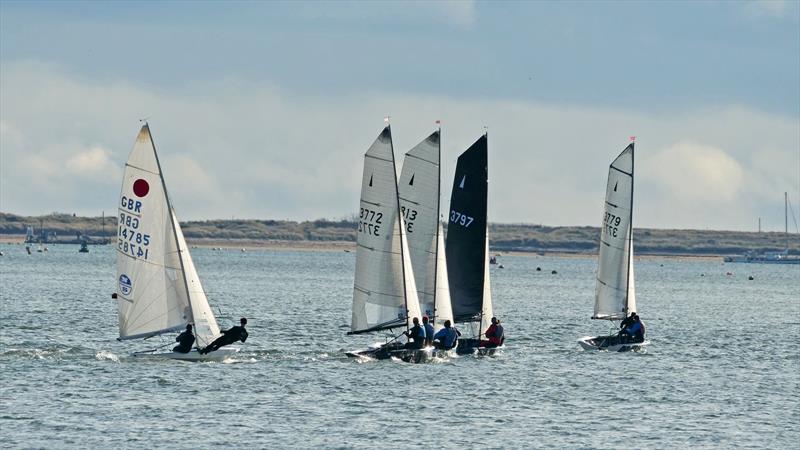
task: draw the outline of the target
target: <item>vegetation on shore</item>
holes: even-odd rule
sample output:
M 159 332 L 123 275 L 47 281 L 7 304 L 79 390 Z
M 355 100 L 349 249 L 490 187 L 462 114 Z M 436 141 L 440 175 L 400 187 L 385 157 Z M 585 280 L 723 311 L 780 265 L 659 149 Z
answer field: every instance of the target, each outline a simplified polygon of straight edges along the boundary
M 191 221 L 181 223 L 184 235 L 189 239 L 276 241 L 356 242 L 356 223 L 349 220 L 329 220 L 323 219 L 301 222 L 273 220 L 235 220 L 220 220 Z M 635 229 L 634 236 L 637 254 L 676 255 L 727 255 L 766 251 L 779 251 L 787 248 L 787 236 L 780 232 L 749 232 L 698 230 Z M 526 224 L 490 224 L 490 245 L 493 251 L 596 253 L 598 245 L 599 227 L 554 227 Z M 25 235 L 28 226 L 32 226 L 38 235 L 41 225 L 48 232 L 55 232 L 58 237 L 71 239 L 80 234 L 97 238 L 113 238 L 116 234 L 116 217 L 77 217 L 72 215 L 55 213 L 46 216 L 26 217 L 0 212 L 0 235 Z M 789 246 L 791 254 L 800 254 L 800 235 L 791 234 Z

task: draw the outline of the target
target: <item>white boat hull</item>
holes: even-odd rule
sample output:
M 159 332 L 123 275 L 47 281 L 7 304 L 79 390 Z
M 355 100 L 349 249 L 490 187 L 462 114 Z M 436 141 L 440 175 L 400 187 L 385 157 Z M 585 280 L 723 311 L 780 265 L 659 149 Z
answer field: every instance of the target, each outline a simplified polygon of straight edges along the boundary
M 156 353 L 158 352 L 137 352 L 132 354 L 133 357 L 158 358 L 163 358 L 194 362 L 220 362 L 233 356 L 241 350 L 235 347 L 231 347 L 229 348 L 224 348 L 205 354 L 201 354 L 195 349 L 188 353 L 166 352 Z
M 643 351 L 650 342 L 648 339 L 637 343 L 632 342 L 618 343 L 616 342 L 606 343 L 606 338 L 610 336 L 595 336 L 591 337 L 587 336 L 580 339 L 578 342 L 583 349 L 589 351 L 627 352 L 630 351 Z

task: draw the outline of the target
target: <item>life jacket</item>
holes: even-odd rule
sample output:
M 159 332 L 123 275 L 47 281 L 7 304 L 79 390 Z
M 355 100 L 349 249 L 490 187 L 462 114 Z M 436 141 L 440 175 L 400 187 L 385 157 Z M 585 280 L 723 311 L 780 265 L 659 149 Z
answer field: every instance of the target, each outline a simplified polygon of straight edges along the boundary
M 493 324 L 486 330 L 486 335 L 490 342 L 495 345 L 502 345 L 504 335 L 504 331 L 502 325 L 497 325 Z
M 448 328 L 444 328 L 447 330 L 444 342 L 444 346 L 449 349 L 454 347 L 456 343 L 458 335 L 457 330 L 453 327 Z

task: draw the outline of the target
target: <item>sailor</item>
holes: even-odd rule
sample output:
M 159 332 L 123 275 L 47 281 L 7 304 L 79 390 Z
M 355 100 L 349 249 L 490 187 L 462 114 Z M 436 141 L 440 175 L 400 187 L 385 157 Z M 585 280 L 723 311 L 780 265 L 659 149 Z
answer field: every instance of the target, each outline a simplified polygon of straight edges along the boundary
M 433 325 L 429 323 L 429 319 L 427 316 L 423 316 L 423 328 L 424 326 L 426 336 L 424 346 L 428 346 L 432 345 L 433 338 L 434 334 L 434 329 Z
M 497 347 L 503 344 L 504 340 L 504 330 L 500 322 L 496 317 L 491 317 L 491 325 L 486 329 L 485 335 L 489 340 L 481 340 L 480 345 L 484 347 Z
M 244 329 L 247 322 L 247 318 L 240 318 L 240 326 L 234 326 L 227 330 L 222 331 L 223 334 L 206 347 L 198 352 L 202 354 L 206 354 L 210 352 L 218 350 L 219 348 L 233 343 L 238 341 L 245 342 L 248 336 L 248 332 Z
M 420 349 L 424 346 L 426 338 L 425 328 L 419 325 L 419 318 L 413 317 L 413 327 L 409 330 L 403 333 L 409 338 L 409 341 L 405 344 L 405 348 L 410 349 Z
M 644 342 L 644 326 L 639 317 L 639 316 L 634 313 L 631 317 L 633 318 L 633 322 L 629 325 L 620 333 L 621 337 L 629 338 L 633 342 Z
M 179 344 L 173 348 L 173 352 L 180 353 L 189 353 L 195 340 L 195 338 L 192 332 L 192 325 L 187 323 L 186 329 L 176 337 L 176 341 Z
M 452 326 L 450 321 L 446 320 L 444 324 L 444 328 L 435 334 L 433 340 L 433 345 L 438 349 L 448 350 L 454 348 L 461 333 L 456 328 Z
M 631 312 L 630 316 L 629 316 L 621 321 L 620 325 L 620 329 L 623 330 L 634 322 L 635 320 L 634 318 L 637 316 L 635 312 Z

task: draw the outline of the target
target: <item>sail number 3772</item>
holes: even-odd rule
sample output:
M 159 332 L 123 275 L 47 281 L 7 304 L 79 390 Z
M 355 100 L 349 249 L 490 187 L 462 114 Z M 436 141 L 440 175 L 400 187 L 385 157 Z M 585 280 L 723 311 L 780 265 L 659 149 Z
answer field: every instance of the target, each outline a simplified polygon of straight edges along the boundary
M 379 236 L 380 227 L 383 214 L 366 208 L 360 208 L 360 213 L 358 225 L 358 232 L 360 232 L 375 236 Z
M 474 220 L 474 218 L 460 212 L 451 209 L 450 218 L 450 222 L 460 225 L 466 228 L 469 227 Z

